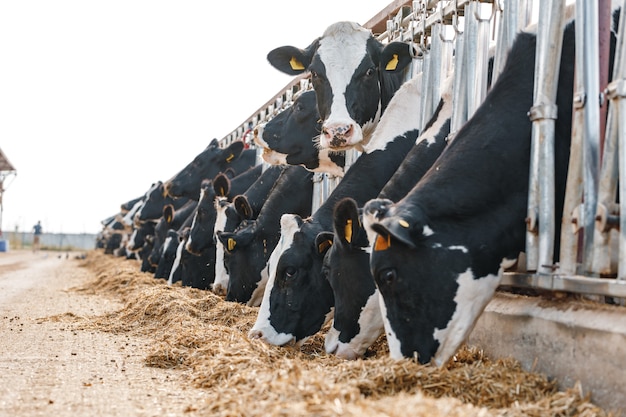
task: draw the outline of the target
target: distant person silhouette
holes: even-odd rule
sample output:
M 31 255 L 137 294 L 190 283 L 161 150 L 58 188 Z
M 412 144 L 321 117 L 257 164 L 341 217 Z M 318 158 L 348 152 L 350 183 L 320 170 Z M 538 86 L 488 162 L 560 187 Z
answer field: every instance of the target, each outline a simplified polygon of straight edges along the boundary
M 33 226 L 33 234 L 34 232 L 33 241 L 33 252 L 38 252 L 40 248 L 40 239 L 42 232 L 42 228 L 41 223 L 39 220 L 36 225 Z

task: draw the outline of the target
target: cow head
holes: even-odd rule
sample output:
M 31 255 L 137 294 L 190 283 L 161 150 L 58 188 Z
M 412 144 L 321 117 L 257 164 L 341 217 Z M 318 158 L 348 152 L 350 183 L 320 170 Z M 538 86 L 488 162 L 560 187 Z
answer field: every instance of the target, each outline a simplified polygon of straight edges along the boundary
M 404 79 L 404 70 L 412 60 L 412 48 L 406 43 L 394 42 L 384 45 L 375 38 L 369 30 L 353 22 L 338 22 L 328 27 L 323 36 L 317 39 L 304 49 L 288 46 L 279 47 L 269 52 L 267 57 L 270 64 L 279 70 L 291 75 L 299 75 L 309 70 L 312 83 L 316 93 L 317 105 L 323 124 L 319 143 L 322 148 L 330 148 L 334 150 L 344 150 L 356 147 L 359 151 L 367 141 L 389 101 Z
M 334 209 L 334 234 L 322 233 L 317 237 L 317 246 L 322 245 L 325 240 L 332 240 L 333 244 L 328 250 L 324 259 L 324 273 L 333 291 L 335 306 L 333 325 L 326 335 L 325 346 L 327 352 L 346 359 L 356 359 L 362 356 L 383 332 L 383 324 L 379 306 L 379 295 L 370 271 L 370 253 L 368 239 L 362 224 L 356 202 L 349 197 L 338 202 Z
M 268 265 L 268 282 L 266 286 L 256 322 L 248 336 L 252 338 L 259 338 L 270 344 L 283 345 L 293 342 L 299 345 L 322 328 L 325 323 L 332 318 L 334 301 L 331 289 L 321 272 L 324 255 L 330 246 L 330 242 L 326 242 L 321 246 L 315 245 L 315 239 L 320 230 L 314 223 L 306 222 L 298 215 L 284 214 L 281 218 L 281 237 L 270 257 Z
M 199 192 L 202 180 L 206 178 L 213 178 L 219 173 L 232 168 L 235 173 L 242 172 L 255 164 L 255 157 L 251 154 L 252 158 L 241 158 L 244 148 L 243 142 L 239 141 L 234 142 L 224 149 L 220 148 L 218 141 L 214 139 L 207 148 L 195 157 L 189 164 L 170 179 L 164 183 L 165 192 L 170 196 L 175 197 L 180 197 L 184 196 L 196 200 L 199 198 Z M 250 151 L 255 154 L 255 150 L 247 150 Z
M 200 197 L 194 215 L 185 248 L 192 254 L 199 255 L 213 244 L 213 230 L 216 218 L 216 213 L 214 203 L 216 196 L 212 180 L 205 180 L 201 186 Z
M 312 171 L 326 173 L 337 176 L 343 176 L 343 169 L 345 165 L 345 152 L 333 152 L 328 149 L 319 149 L 319 139 L 321 128 L 321 121 L 317 108 L 315 91 L 305 91 L 295 98 L 293 104 L 266 123 L 256 127 L 254 139 L 256 144 L 263 148 L 262 158 L 268 163 L 275 165 L 279 164 L 300 165 Z

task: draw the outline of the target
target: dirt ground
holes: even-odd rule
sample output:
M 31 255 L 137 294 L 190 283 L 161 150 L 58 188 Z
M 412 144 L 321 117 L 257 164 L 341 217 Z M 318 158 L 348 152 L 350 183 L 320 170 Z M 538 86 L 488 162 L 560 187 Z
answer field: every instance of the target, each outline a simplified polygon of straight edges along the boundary
M 547 376 L 524 371 L 515 359 L 492 360 L 484 356 L 482 350 L 469 347 L 460 350 L 443 369 L 419 364 L 411 360 L 392 361 L 384 344 L 375 344 L 366 358 L 346 362 L 324 352 L 322 335 L 316 335 L 300 349 L 272 346 L 246 338 L 258 310 L 227 301 L 209 292 L 167 285 L 140 271 L 138 263 L 93 251 L 83 254 L 15 250 L 0 253 L 0 417 L 56 416 L 233 416 L 258 417 L 277 416 L 362 417 L 366 416 L 481 417 L 607 417 L 611 415 L 593 405 L 579 387 L 561 393 Z
M 79 267 L 74 253 L 60 255 L 52 252 L 9 251 L 0 254 L 0 416 L 193 416 L 192 409 L 203 401 L 204 391 L 188 386 L 184 371 L 146 367 L 144 360 L 147 348 L 151 341 L 132 336 L 92 331 L 74 331 L 63 320 L 55 321 L 51 317 L 70 313 L 79 316 L 100 315 L 120 308 L 122 304 L 110 298 L 76 292 L 71 289 L 94 279 L 88 270 Z

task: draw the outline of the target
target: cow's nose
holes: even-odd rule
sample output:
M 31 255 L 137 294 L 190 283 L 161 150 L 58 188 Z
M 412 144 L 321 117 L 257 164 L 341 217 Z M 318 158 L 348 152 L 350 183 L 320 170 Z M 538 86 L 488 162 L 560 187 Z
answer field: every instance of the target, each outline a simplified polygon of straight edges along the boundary
M 352 349 L 344 345 L 339 345 L 337 349 L 335 350 L 334 354 L 338 357 L 347 360 L 355 360 L 360 356 Z
M 350 140 L 354 132 L 354 128 L 352 124 L 343 124 L 337 125 L 324 126 L 322 130 L 322 139 L 325 141 L 321 144 L 327 147 L 340 147 L 346 145 Z
M 251 330 L 248 335 L 249 338 L 252 339 L 261 339 L 263 336 L 263 332 L 260 330 Z

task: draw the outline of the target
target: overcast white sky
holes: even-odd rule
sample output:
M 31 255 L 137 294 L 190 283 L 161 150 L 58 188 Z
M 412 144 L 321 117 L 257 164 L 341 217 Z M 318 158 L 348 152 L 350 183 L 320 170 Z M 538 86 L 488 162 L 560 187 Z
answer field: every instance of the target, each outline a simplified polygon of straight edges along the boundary
M 170 178 L 206 147 L 212 138 L 223 138 L 290 82 L 293 78 L 274 69 L 266 60 L 266 54 L 275 47 L 288 44 L 304 48 L 334 22 L 347 19 L 363 24 L 392 1 L 332 0 L 301 1 L 297 0 L 244 0 L 228 3 L 203 0 L 164 1 L 154 0 L 21 0 L 0 2 L 0 148 L 17 170 L 17 175 L 5 180 L 4 207 L 1 226 L 4 231 L 29 231 L 41 219 L 45 232 L 96 233 L 102 229 L 101 221 L 119 212 L 120 204 L 144 194 L 153 182 Z

